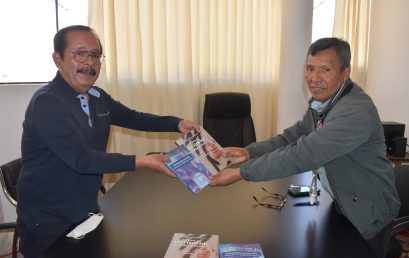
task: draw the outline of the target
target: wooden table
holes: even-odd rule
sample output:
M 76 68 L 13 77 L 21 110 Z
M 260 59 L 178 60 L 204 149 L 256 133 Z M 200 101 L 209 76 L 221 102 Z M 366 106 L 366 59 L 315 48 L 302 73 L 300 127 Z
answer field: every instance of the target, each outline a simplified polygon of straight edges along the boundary
M 391 155 L 387 155 L 387 158 L 394 163 L 395 166 L 400 165 L 403 163 L 409 163 L 409 153 L 407 152 L 406 151 L 405 156 L 401 157 Z

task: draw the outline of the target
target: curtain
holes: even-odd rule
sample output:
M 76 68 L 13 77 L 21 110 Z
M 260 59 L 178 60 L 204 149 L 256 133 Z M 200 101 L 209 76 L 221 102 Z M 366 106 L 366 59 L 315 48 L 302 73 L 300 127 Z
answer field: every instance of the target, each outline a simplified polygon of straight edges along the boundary
M 304 112 L 304 105 L 300 111 L 297 105 L 304 103 L 303 80 L 302 74 L 306 50 L 310 42 L 312 18 L 312 0 L 300 2 L 295 0 L 145 0 L 89 0 L 89 26 L 94 28 L 100 37 L 106 57 L 97 84 L 108 91 L 113 97 L 135 110 L 163 115 L 174 115 L 202 123 L 202 116 L 205 94 L 215 92 L 231 91 L 248 93 L 251 99 L 253 120 L 255 124 L 257 140 L 264 140 L 276 134 L 277 126 L 280 116 L 277 112 L 279 103 L 284 112 L 281 116 L 287 120 Z M 154 151 L 167 151 L 174 147 L 173 141 L 180 136 L 176 133 L 152 133 L 140 132 L 119 128 L 112 128 L 109 151 L 140 155 Z M 280 80 L 280 73 L 291 73 L 289 80 Z M 287 28 L 294 28 L 295 31 L 280 32 Z M 282 45 L 286 46 L 287 54 L 282 52 Z M 287 19 L 283 21 L 283 13 L 286 13 Z M 280 66 L 285 63 L 285 70 Z M 297 92 L 298 96 L 294 96 L 293 91 Z
M 102 41 L 106 57 L 100 79 L 98 83 L 117 99 L 136 110 L 165 115 L 170 114 L 197 121 L 201 124 L 204 98 L 204 94 L 212 92 L 229 91 L 248 92 L 252 100 L 252 114 L 256 124 L 257 136 L 261 139 L 268 137 L 274 131 L 272 118 L 275 108 L 272 100 L 278 79 L 278 65 L 280 57 L 280 37 L 275 35 L 280 33 L 280 1 L 268 0 L 251 1 L 221 0 L 206 1 L 192 0 L 171 1 L 161 0 L 120 1 L 106 0 L 90 0 L 89 25 L 96 30 Z M 126 129 L 114 128 L 111 141 L 111 150 L 140 154 L 152 151 L 168 150 L 178 134 L 172 134 L 134 132 Z
M 364 90 L 366 86 L 366 77 L 368 56 L 370 20 L 370 16 L 371 0 L 336 0 L 333 35 L 336 37 L 340 37 L 349 42 L 351 47 L 351 76 L 352 80 L 359 84 Z

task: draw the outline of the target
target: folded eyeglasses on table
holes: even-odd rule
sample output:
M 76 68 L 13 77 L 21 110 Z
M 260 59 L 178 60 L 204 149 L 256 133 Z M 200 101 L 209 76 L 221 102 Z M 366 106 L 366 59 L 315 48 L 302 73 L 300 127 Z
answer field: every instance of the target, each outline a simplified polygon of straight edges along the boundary
M 263 199 L 269 198 L 273 198 L 273 201 L 268 203 L 260 201 L 256 196 L 253 196 L 253 198 L 257 203 L 257 204 L 268 208 L 277 209 L 281 209 L 285 204 L 287 200 L 287 193 L 282 194 L 272 193 L 268 191 L 263 187 L 261 187 L 262 190 L 268 194 L 268 196 Z M 296 203 L 295 206 L 315 205 L 319 205 L 318 196 L 318 190 L 317 186 L 318 172 L 317 170 L 312 170 L 312 178 L 309 195 L 309 202 Z
M 277 209 L 281 209 L 285 204 L 287 200 L 287 193 L 283 194 L 272 193 L 268 191 L 263 187 L 261 187 L 262 190 L 268 194 L 269 195 L 263 198 L 264 199 L 269 198 L 273 198 L 273 202 L 269 203 L 262 202 L 258 200 L 256 196 L 253 196 L 253 198 L 257 203 L 259 205 L 269 208 Z

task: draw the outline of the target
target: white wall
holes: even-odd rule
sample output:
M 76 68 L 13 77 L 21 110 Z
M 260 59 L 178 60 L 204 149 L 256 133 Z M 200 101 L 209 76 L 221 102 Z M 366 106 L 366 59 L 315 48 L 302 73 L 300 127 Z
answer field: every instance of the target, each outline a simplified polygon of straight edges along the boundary
M 19 85 L 0 85 L 0 119 L 1 123 L 0 128 L 0 164 L 4 164 L 12 160 L 21 156 L 20 146 L 22 130 L 22 124 L 26 107 L 34 91 L 38 89 L 40 85 Z M 0 215 L 1 221 L 7 222 L 16 221 L 16 209 L 6 198 L 2 190 L 0 192 Z M 10 234 L 6 235 L 2 234 L 0 236 L 0 253 L 6 253 L 11 247 L 11 241 L 12 235 Z
M 311 42 L 313 11 L 313 0 L 305 0 L 301 1 L 295 0 L 287 0 L 283 2 L 283 19 L 281 40 L 282 50 L 280 73 L 280 85 L 278 95 L 277 130 L 280 134 L 286 128 L 292 125 L 301 118 L 305 111 L 309 96 L 306 95 L 304 83 L 304 66 L 306 59 L 306 53 Z
M 409 134 L 409 43 L 409 31 L 408 27 L 409 21 L 409 17 L 408 13 L 409 7 L 409 1 L 405 0 L 394 0 L 392 1 L 372 1 L 372 7 L 371 26 L 366 91 L 372 98 L 377 106 L 382 120 L 385 121 L 393 121 L 406 124 L 405 133 L 406 138 Z

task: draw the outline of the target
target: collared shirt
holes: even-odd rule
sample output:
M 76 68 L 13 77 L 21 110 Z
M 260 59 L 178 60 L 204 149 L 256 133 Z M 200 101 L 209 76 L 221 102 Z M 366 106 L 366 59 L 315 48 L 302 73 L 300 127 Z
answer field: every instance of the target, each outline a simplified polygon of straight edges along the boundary
M 82 109 L 88 117 L 88 123 L 90 127 L 93 127 L 93 123 L 90 115 L 89 104 L 88 99 L 89 99 L 87 95 L 83 94 L 78 94 L 77 97 L 80 101 L 80 104 Z M 94 88 L 90 88 L 87 93 L 97 98 L 99 98 L 101 94 L 100 93 L 99 91 Z

